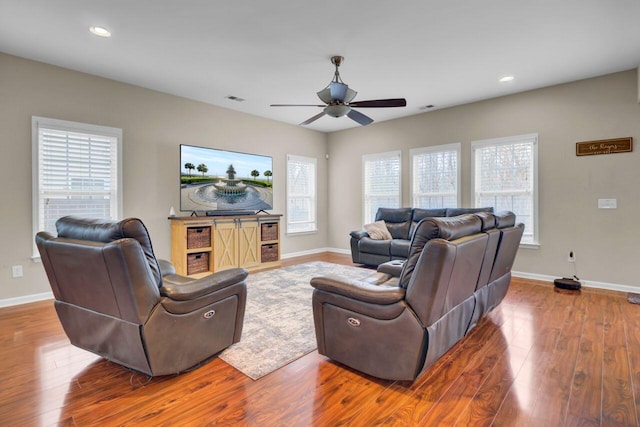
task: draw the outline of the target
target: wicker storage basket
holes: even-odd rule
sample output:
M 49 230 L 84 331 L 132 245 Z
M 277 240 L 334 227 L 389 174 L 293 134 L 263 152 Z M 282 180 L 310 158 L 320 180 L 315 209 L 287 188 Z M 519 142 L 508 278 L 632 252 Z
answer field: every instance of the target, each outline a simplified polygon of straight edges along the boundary
M 188 227 L 187 230 L 187 249 L 202 248 L 211 247 L 211 227 Z
M 268 244 L 261 246 L 261 262 L 270 262 L 278 260 L 278 244 Z
M 278 223 L 262 223 L 261 226 L 261 240 L 264 241 L 278 240 Z
M 200 252 L 200 253 L 187 254 L 187 275 L 190 275 L 209 271 L 209 260 L 210 256 L 209 252 Z

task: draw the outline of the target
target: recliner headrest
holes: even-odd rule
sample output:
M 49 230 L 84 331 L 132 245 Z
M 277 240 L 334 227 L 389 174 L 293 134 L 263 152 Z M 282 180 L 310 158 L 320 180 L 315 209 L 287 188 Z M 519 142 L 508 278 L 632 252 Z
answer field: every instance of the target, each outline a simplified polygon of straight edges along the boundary
M 484 232 L 488 230 L 496 228 L 496 220 L 494 214 L 487 212 L 479 212 L 474 214 L 478 217 L 479 217 L 482 223 L 482 231 Z
M 479 217 L 474 214 L 467 214 L 454 217 L 434 218 L 425 219 L 424 221 L 431 223 L 435 230 L 436 235 L 432 238 L 442 238 L 446 240 L 454 240 L 469 235 L 481 232 L 482 230 L 482 222 Z M 420 225 L 419 225 L 416 232 L 420 229 Z
M 514 213 L 509 211 L 502 211 L 494 215 L 496 222 L 496 228 L 500 229 L 508 227 L 511 227 L 515 225 L 516 217 Z
M 118 221 L 88 218 L 82 218 L 74 216 L 66 216 L 56 220 L 56 226 L 58 237 L 64 238 L 93 241 L 104 243 L 109 243 L 124 238 L 131 238 L 138 241 L 148 261 L 155 279 L 159 286 L 162 284 L 160 270 L 152 246 L 148 231 L 140 219 L 134 218 L 129 218 Z

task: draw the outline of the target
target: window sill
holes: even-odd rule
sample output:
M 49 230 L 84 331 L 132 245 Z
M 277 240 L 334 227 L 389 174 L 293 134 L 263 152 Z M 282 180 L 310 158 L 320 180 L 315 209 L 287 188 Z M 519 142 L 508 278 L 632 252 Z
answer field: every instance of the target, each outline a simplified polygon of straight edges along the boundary
M 519 247 L 525 249 L 538 249 L 540 248 L 540 244 L 538 243 L 520 243 Z
M 307 235 L 317 234 L 318 232 L 318 230 L 314 230 L 312 231 L 294 232 L 287 232 L 286 235 L 288 237 L 300 236 Z

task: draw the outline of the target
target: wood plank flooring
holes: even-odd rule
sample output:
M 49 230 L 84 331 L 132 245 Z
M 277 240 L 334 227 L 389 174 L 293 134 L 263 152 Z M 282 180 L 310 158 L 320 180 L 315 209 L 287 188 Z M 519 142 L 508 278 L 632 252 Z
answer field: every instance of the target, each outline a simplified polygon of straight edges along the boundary
M 336 426 L 411 425 L 510 426 L 638 425 L 640 414 L 640 306 L 627 303 L 626 294 L 585 289 L 577 292 L 555 290 L 551 284 L 514 278 L 505 300 L 469 334 L 414 383 L 386 381 L 368 377 L 337 364 L 313 352 L 255 382 L 218 358 L 194 371 L 175 376 L 148 379 L 70 345 L 56 317 L 52 300 L 0 309 L 0 426 L 61 425 L 65 426 L 158 425 Z M 350 265 L 350 257 L 328 253 L 285 260 L 284 265 L 319 260 Z

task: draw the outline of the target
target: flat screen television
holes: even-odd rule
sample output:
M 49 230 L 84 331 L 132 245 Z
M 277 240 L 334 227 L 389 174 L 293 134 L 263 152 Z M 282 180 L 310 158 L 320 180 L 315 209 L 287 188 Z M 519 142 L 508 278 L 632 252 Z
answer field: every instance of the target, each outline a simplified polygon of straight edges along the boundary
M 180 144 L 180 211 L 205 212 L 210 215 L 249 213 L 273 209 L 272 171 L 273 167 L 272 157 Z

